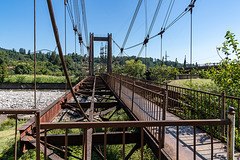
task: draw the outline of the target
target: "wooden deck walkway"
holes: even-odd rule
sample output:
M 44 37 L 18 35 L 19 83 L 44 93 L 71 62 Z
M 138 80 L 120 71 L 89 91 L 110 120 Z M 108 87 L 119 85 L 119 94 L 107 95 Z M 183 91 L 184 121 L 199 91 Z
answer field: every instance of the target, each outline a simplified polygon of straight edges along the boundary
M 134 95 L 133 112 L 138 118 L 140 120 L 150 121 L 155 120 L 162 120 L 162 110 L 156 109 L 160 107 L 153 103 L 151 107 L 146 106 L 149 104 L 148 100 L 136 93 Z M 193 157 L 194 153 L 193 132 L 193 127 L 187 126 L 179 126 L 179 160 L 190 160 L 194 159 Z M 209 134 L 197 128 L 196 131 L 196 159 L 202 160 L 206 160 L 211 159 L 211 139 Z M 177 131 L 176 127 L 166 127 L 165 130 L 166 130 L 165 139 L 164 149 L 172 159 L 177 159 L 176 154 L 176 149 Z M 227 152 L 226 143 L 222 143 L 219 139 L 213 138 L 213 159 L 219 159 L 224 160 L 227 156 Z M 128 108 L 131 109 L 132 105 L 132 90 L 129 89 L 122 85 L 121 90 L 121 98 Z M 166 114 L 166 120 L 171 120 L 176 121 L 181 119 L 168 112 Z M 157 140 L 158 135 L 158 129 L 156 128 L 150 130 Z M 235 155 L 235 159 L 240 159 L 240 153 L 236 151 Z

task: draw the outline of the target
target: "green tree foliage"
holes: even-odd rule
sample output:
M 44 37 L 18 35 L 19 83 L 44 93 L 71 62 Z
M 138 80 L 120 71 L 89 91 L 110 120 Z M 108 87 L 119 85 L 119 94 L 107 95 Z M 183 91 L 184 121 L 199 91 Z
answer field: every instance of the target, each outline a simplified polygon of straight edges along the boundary
M 167 80 L 171 80 L 174 79 L 176 74 L 179 74 L 178 68 L 177 70 L 175 67 L 163 65 L 161 66 L 157 66 L 150 68 L 149 69 L 150 75 L 150 79 L 154 81 L 163 82 Z
M 186 68 L 186 57 L 185 55 L 183 66 L 183 68 Z
M 123 73 L 123 69 L 117 61 L 114 65 L 113 63 L 112 71 L 113 73 L 122 74 Z
M 20 48 L 19 51 L 19 53 L 24 54 L 26 54 L 26 50 L 22 48 Z
M 4 51 L 0 51 L 0 63 L 1 65 L 4 61 L 6 64 L 9 62 L 9 58 L 8 54 Z
M 177 68 L 178 68 L 179 63 L 178 62 L 177 58 L 176 57 L 174 67 Z
M 235 35 L 229 31 L 227 31 L 225 37 L 226 40 L 223 43 L 223 47 L 218 47 L 218 50 L 223 52 L 224 53 L 226 57 L 220 62 L 219 66 L 219 70 L 215 69 L 211 69 L 212 74 L 211 78 L 216 84 L 219 87 L 223 90 L 229 95 L 236 96 L 240 96 L 240 80 L 239 82 L 240 76 L 240 49 L 238 49 L 238 44 L 239 44 L 235 38 Z M 233 60 L 232 57 L 236 57 Z
M 126 61 L 126 65 L 123 66 L 124 74 L 125 72 L 128 76 L 132 76 L 138 78 L 144 78 L 145 71 L 146 65 L 141 62 L 143 61 L 137 60 L 139 61 L 131 60 L 130 61 Z
M 66 65 L 68 69 L 73 69 L 73 60 L 68 56 L 66 56 L 65 59 Z
M 4 82 L 4 80 L 8 75 L 8 69 L 6 63 L 2 60 L 0 58 L 0 83 Z
M 15 69 L 15 74 L 33 74 L 33 65 L 31 65 L 27 63 L 24 63 L 17 65 Z

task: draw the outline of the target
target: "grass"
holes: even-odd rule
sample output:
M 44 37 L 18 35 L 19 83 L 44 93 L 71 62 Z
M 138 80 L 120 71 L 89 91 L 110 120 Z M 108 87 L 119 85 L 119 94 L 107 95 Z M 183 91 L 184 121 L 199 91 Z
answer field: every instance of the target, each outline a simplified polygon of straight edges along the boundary
M 189 88 L 190 79 L 181 79 L 177 80 L 170 80 L 172 81 L 168 84 L 176 86 Z M 192 82 L 195 86 L 196 84 L 200 86 L 201 85 L 205 85 L 215 83 L 210 79 L 192 79 Z
M 1 134 L 0 141 L 0 159 L 3 160 L 14 159 L 14 138 L 15 120 L 13 119 L 7 119 L 1 124 L 0 125 L 0 136 Z M 122 145 L 107 145 L 107 158 L 110 160 L 118 160 L 122 159 Z M 115 113 L 111 119 L 113 121 L 125 121 L 129 120 L 128 116 L 127 115 L 124 111 L 123 109 L 122 109 Z M 31 149 L 21 156 L 18 157 L 19 160 L 34 159 L 36 159 L 36 149 Z M 144 147 L 144 160 L 155 160 L 156 158 L 152 151 L 151 150 L 146 144 Z M 68 148 L 71 154 L 78 157 L 82 157 L 82 146 L 69 146 Z M 130 159 L 140 159 L 141 151 L 139 148 L 138 150 L 134 152 Z M 134 146 L 136 144 L 126 144 L 125 149 L 125 156 L 129 153 Z M 64 134 L 65 130 L 56 129 L 56 130 L 49 131 L 48 134 Z M 82 130 L 78 129 L 69 129 L 69 133 L 82 133 Z M 117 128 L 108 128 L 107 132 L 117 131 L 123 129 Z M 93 160 L 97 160 L 99 159 L 98 155 L 94 152 L 92 154 L 92 158 Z M 24 123 L 27 121 L 18 121 L 18 127 Z M 125 130 L 130 131 L 134 131 L 137 129 L 135 128 L 128 128 Z M 104 116 L 105 118 L 109 117 L 112 113 L 113 111 Z M 100 132 L 103 132 L 104 128 L 100 128 L 96 131 Z M 69 160 L 74 160 L 77 158 L 75 158 L 71 156 L 70 155 Z M 103 146 L 104 145 L 100 145 L 102 152 L 104 151 Z M 41 159 L 44 159 L 44 156 L 42 152 L 41 155 Z M 19 144 L 18 142 L 18 146 L 19 148 Z M 59 154 L 58 152 L 55 153 Z M 19 133 L 18 136 L 19 138 Z
M 0 125 L 0 155 L 0 159 L 4 159 L 10 155 L 12 155 L 12 153 L 11 153 L 12 151 L 14 156 L 14 147 L 15 127 L 15 119 L 7 119 L 2 123 Z M 19 127 L 24 124 L 27 120 L 22 120 L 18 121 L 18 127 Z M 18 137 L 19 139 L 19 134 Z
M 221 92 L 220 88 L 210 79 L 192 79 L 192 83 L 191 84 L 190 79 L 185 79 L 181 80 L 173 80 L 168 84 L 172 85 L 182 87 L 188 88 L 196 90 L 204 91 L 207 92 L 216 93 L 220 94 Z
M 17 83 L 34 83 L 34 75 L 12 75 L 8 76 L 8 77 L 4 79 L 4 82 Z M 37 75 L 36 81 L 38 82 L 36 83 L 65 83 L 66 81 L 66 80 L 65 76 L 57 76 L 41 75 Z M 76 82 L 77 80 L 77 78 L 73 76 L 70 76 L 70 78 L 72 82 Z

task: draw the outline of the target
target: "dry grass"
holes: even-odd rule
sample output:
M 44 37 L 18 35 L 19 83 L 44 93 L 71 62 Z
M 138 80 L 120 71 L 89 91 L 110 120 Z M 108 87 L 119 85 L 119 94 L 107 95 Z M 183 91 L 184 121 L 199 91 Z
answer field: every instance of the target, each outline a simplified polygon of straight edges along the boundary
M 189 88 L 190 79 L 181 79 L 179 80 L 173 80 L 168 84 L 176 86 Z M 211 79 L 192 79 L 192 81 L 193 85 L 197 85 L 199 86 L 203 85 L 202 86 L 214 83 Z

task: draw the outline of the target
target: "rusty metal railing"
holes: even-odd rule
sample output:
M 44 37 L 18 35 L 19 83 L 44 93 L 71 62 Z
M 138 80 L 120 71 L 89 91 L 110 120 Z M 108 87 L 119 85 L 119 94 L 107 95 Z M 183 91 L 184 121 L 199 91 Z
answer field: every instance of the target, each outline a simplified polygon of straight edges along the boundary
M 228 107 L 234 107 L 236 112 L 236 123 L 235 125 L 238 131 L 238 135 L 240 136 L 240 131 L 239 133 L 240 125 L 240 97 L 227 96 L 223 90 L 221 94 L 212 93 L 183 87 L 166 84 L 168 83 L 160 83 L 152 81 L 138 79 L 131 77 L 124 76 L 122 75 L 112 74 L 107 76 L 109 76 L 115 79 L 117 78 L 116 82 L 115 82 L 117 86 L 116 89 L 119 90 L 119 81 L 120 79 L 131 83 L 135 82 L 136 85 L 141 86 L 152 91 L 154 91 L 163 95 L 167 91 L 168 98 L 167 105 L 167 111 L 168 111 L 183 119 L 223 119 L 227 118 L 227 111 L 226 113 Z M 214 136 L 222 139 L 223 140 L 226 135 L 226 127 L 213 127 L 214 132 Z M 207 129 L 202 128 L 205 130 Z M 131 87 L 128 88 L 131 89 Z
M 44 141 L 45 145 L 45 149 L 47 146 L 47 137 L 46 130 L 53 129 L 61 129 L 65 130 L 65 147 L 67 147 L 68 146 L 67 141 L 68 137 L 68 133 L 67 130 L 73 128 L 79 128 L 83 130 L 82 135 L 83 133 L 83 140 L 82 155 L 82 159 L 87 159 L 87 157 L 86 150 L 89 148 L 86 148 L 88 142 L 86 141 L 87 137 L 87 130 L 90 129 L 104 128 L 104 142 L 103 146 L 104 150 L 104 159 L 107 159 L 107 132 L 108 128 L 122 128 L 123 132 L 122 137 L 122 149 L 123 155 L 122 159 L 125 159 L 125 134 L 126 128 L 131 127 L 139 128 L 141 135 L 141 159 L 145 158 L 144 157 L 143 147 L 144 145 L 144 131 L 143 133 L 144 128 L 147 128 L 152 127 L 157 128 L 158 131 L 157 136 L 158 136 L 159 154 L 158 159 L 160 160 L 161 158 L 161 151 L 162 147 L 161 136 L 161 131 L 160 133 L 161 127 L 172 126 L 176 126 L 177 130 L 176 139 L 176 157 L 179 157 L 180 153 L 179 148 L 179 127 L 182 126 L 192 126 L 193 132 L 194 130 L 193 141 L 193 152 L 192 159 L 196 159 L 196 126 L 202 126 L 206 125 L 210 128 L 217 125 L 226 125 L 230 126 L 232 124 L 230 120 L 228 119 L 210 119 L 208 120 L 188 120 L 170 121 L 164 120 L 166 121 L 120 121 L 100 122 L 102 123 L 96 122 L 73 122 L 51 123 L 42 123 L 40 124 L 40 128 L 45 130 Z M 215 146 L 211 145 L 211 159 L 213 159 L 213 153 L 214 147 Z M 211 142 L 213 141 L 212 130 L 211 131 Z M 67 150 L 64 151 L 67 152 Z M 67 155 L 67 153 L 64 154 Z M 67 159 L 67 157 L 64 158 Z
M 14 151 L 15 155 L 15 160 L 17 160 L 17 154 L 18 156 L 17 151 L 17 127 L 18 115 L 21 114 L 29 115 L 30 114 L 34 114 L 35 116 L 35 120 L 36 124 L 35 122 L 36 130 L 36 150 L 37 154 L 36 156 L 38 160 L 40 160 L 40 128 L 39 130 L 40 124 L 40 111 L 37 109 L 0 109 L 0 114 L 7 114 L 14 115 L 15 117 L 15 153 Z
M 226 96 L 224 92 L 221 94 L 217 94 L 181 87 L 174 86 L 166 84 L 154 83 L 125 76 L 113 74 L 104 74 L 103 77 L 109 85 L 121 99 L 127 106 L 131 106 L 131 111 L 138 116 L 140 120 L 164 120 L 166 116 L 166 110 L 174 114 L 183 119 L 226 119 L 227 115 L 226 108 L 233 106 L 237 106 L 236 126 L 239 127 L 239 102 L 240 98 L 234 97 Z M 226 126 L 215 126 L 212 128 L 201 126 L 201 128 L 214 136 L 223 140 L 227 137 Z M 157 112 L 162 110 L 162 116 Z M 132 101 L 132 105 L 128 105 L 129 101 Z M 155 129 L 150 127 L 149 132 Z M 150 113 L 154 115 L 158 115 L 157 118 Z M 154 131 L 150 133 L 154 135 Z M 140 111 L 136 110 L 140 108 Z M 228 102 L 232 102 L 231 104 Z

